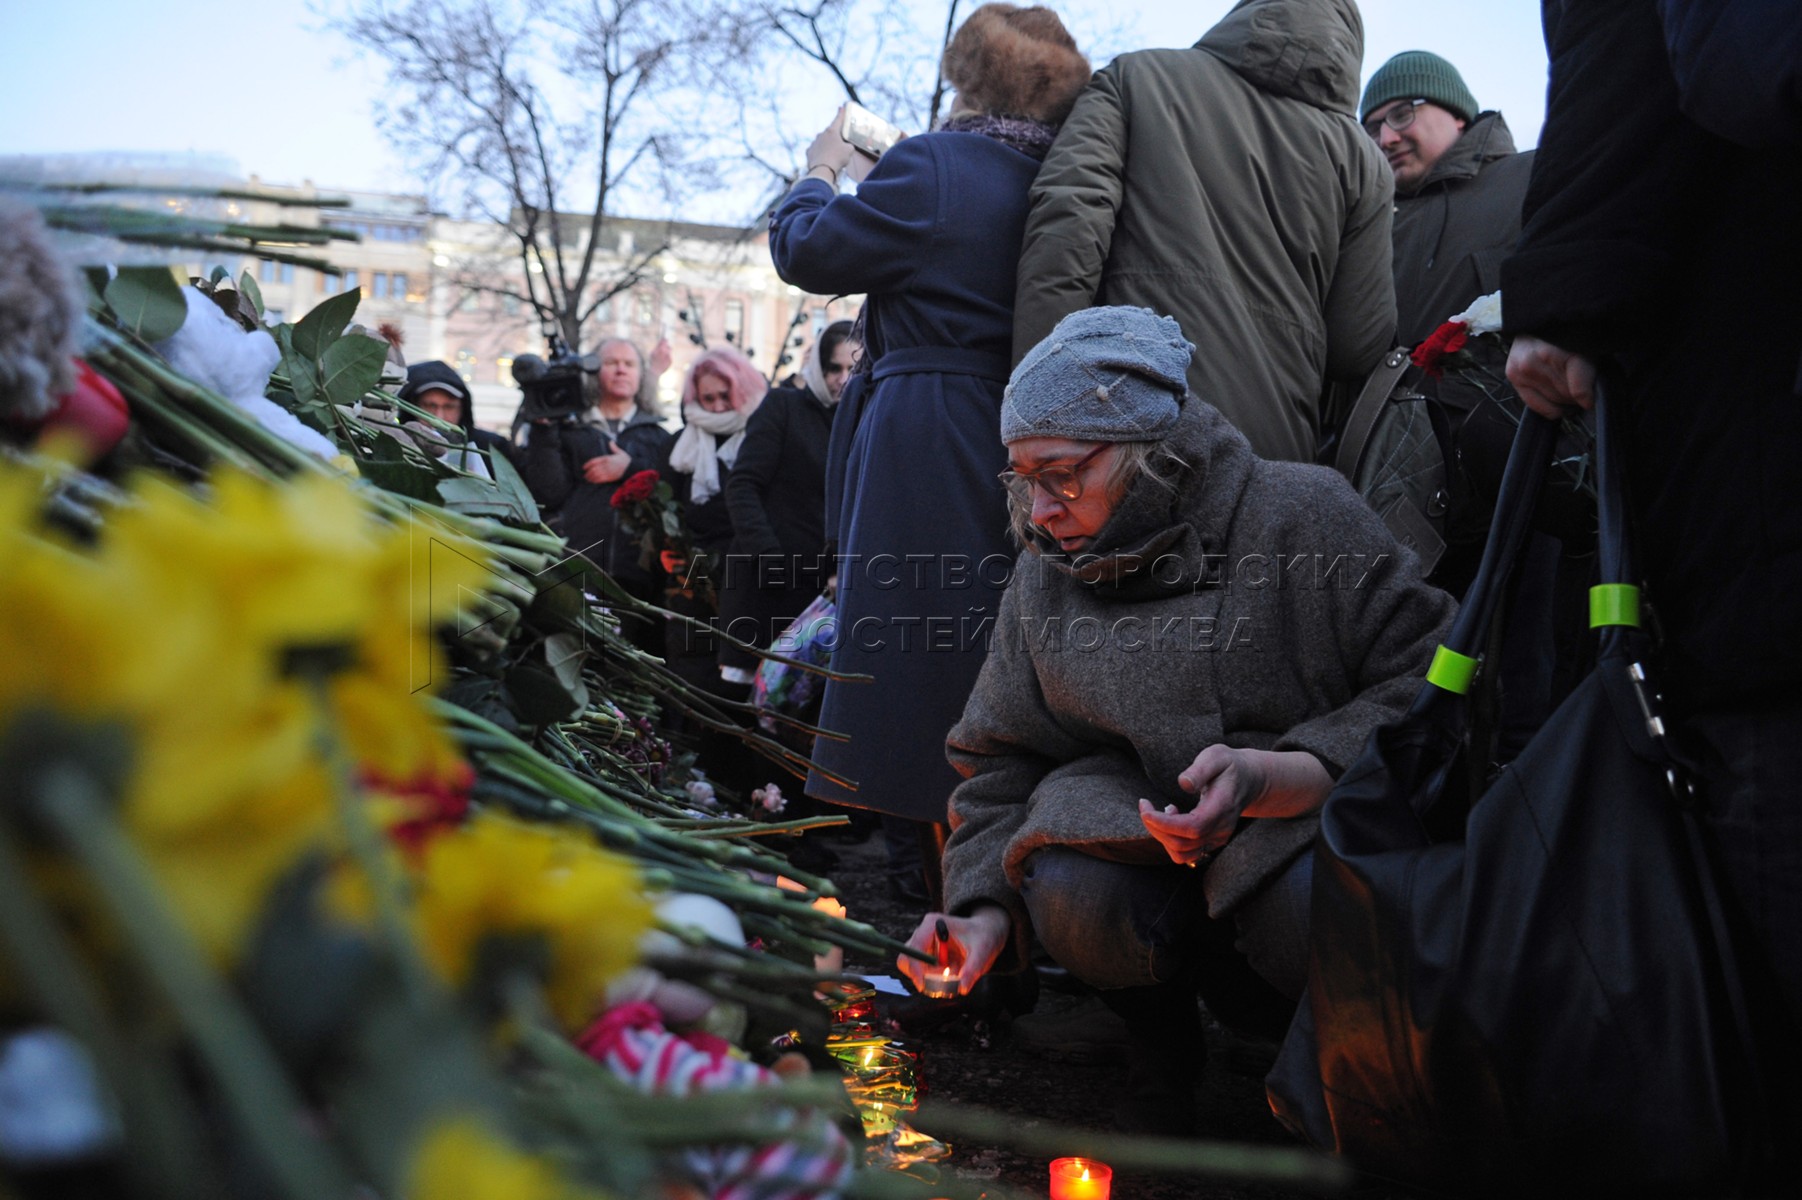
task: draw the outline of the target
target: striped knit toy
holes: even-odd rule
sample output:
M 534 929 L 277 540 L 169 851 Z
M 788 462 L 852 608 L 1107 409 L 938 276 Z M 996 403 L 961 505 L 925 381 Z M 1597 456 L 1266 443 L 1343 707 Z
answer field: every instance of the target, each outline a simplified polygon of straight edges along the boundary
M 789 1136 L 760 1146 L 729 1146 L 689 1149 L 667 1160 L 667 1166 L 711 1200 L 831 1200 L 849 1182 L 853 1168 L 853 1151 L 843 1134 L 825 1115 L 809 1110 L 778 1109 L 769 1114 Z M 621 1004 L 607 1011 L 577 1039 L 577 1046 L 620 1078 L 646 1094 L 680 1096 L 712 1091 L 751 1091 L 780 1082 L 774 1073 L 736 1055 L 729 1043 L 702 1031 L 679 1036 L 664 1029 L 660 1012 L 649 1003 Z

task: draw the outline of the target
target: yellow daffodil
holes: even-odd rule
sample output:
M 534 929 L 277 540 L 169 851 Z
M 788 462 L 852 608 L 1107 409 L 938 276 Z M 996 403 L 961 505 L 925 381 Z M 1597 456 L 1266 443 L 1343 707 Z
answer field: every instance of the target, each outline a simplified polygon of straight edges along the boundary
M 183 917 L 218 961 L 233 959 L 270 886 L 310 848 L 326 844 L 332 832 L 334 783 L 322 748 L 336 742 L 352 765 L 394 779 L 446 777 L 462 769 L 452 742 L 421 701 L 426 686 L 446 676 L 431 627 L 453 617 L 456 596 L 481 584 L 482 564 L 469 554 L 440 555 L 425 573 L 416 568 L 420 544 L 452 537 L 384 520 L 344 481 L 322 475 L 276 484 L 225 471 L 213 478 L 207 499 L 153 478 L 135 482 L 132 503 L 110 514 L 96 546 L 78 545 L 38 521 L 43 479 L 30 469 L 0 468 L 0 729 L 26 709 L 47 709 L 81 722 L 116 722 L 133 738 L 133 769 L 120 814 Z M 322 690 L 292 670 L 295 651 L 332 650 Z
M 543 937 L 550 955 L 546 991 L 551 1008 L 567 1029 L 577 1031 L 591 1018 L 608 982 L 637 961 L 639 939 L 654 918 L 629 862 L 598 847 L 579 833 L 560 827 L 530 826 L 484 811 L 462 828 L 433 837 L 425 846 L 417 872 L 416 913 L 421 945 L 429 963 L 455 987 L 467 983 L 480 942 L 494 935 Z
M 475 1118 L 460 1117 L 437 1124 L 424 1136 L 411 1164 L 403 1200 L 600 1200 L 602 1193 L 570 1183 L 545 1158 L 524 1153 L 494 1134 Z

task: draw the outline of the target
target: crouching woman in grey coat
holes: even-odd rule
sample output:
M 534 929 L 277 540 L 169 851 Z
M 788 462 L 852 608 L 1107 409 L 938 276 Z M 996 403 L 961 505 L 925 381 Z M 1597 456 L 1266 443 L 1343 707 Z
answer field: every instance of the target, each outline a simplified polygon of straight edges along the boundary
M 943 859 L 947 913 L 927 914 L 910 943 L 949 962 L 963 992 L 991 969 L 1022 969 L 1034 937 L 1058 963 L 1095 988 L 1127 1024 L 1129 1085 L 1119 1116 L 1128 1128 L 1181 1135 L 1193 1124 L 1193 1089 L 1204 1055 L 1197 991 L 1214 1007 L 1249 1004 L 1282 1021 L 1305 980 L 1311 847 L 1325 795 L 1376 726 L 1399 716 L 1417 690 L 1454 612 L 1449 597 L 1421 582 L 1415 563 L 1341 477 L 1322 467 L 1263 461 L 1211 405 L 1185 392 L 1191 348 L 1172 319 L 1118 306 L 1072 313 L 1016 367 L 1003 399 L 1001 423 L 1016 532 L 1026 547 L 1003 599 L 989 655 L 947 750 L 962 779 L 950 801 L 951 836 Z M 933 968 L 906 958 L 898 966 L 918 983 Z

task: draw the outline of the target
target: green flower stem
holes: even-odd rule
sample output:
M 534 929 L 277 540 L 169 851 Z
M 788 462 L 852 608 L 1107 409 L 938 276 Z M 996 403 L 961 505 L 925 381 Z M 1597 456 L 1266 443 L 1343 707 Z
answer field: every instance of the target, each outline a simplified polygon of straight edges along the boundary
M 307 679 L 313 707 L 315 748 L 332 781 L 334 806 L 353 858 L 368 879 L 374 905 L 376 925 L 412 1004 L 421 1011 L 429 1007 L 439 988 L 419 953 L 417 941 L 404 916 L 404 885 L 391 857 L 384 853 L 384 845 L 354 780 L 353 766 L 335 732 L 326 675 L 313 672 Z
M 198 451 L 201 458 L 224 462 L 253 474 L 266 477 L 266 472 L 260 463 L 230 442 L 218 436 L 211 426 L 195 420 L 184 407 L 172 402 L 151 382 L 130 365 L 111 358 L 104 351 L 91 356 L 126 392 L 141 417 L 149 417 L 155 425 L 172 433 Z
M 7 823 L 0 820 L 0 942 L 14 977 L 24 985 L 42 1013 L 82 1042 L 119 1103 L 127 1142 L 126 1166 L 147 1194 L 177 1200 L 223 1196 L 189 1096 L 168 1064 L 135 1052 L 110 1020 L 102 1000 L 42 896 L 29 885 L 30 871 Z
M 763 836 L 800 833 L 815 829 L 844 827 L 849 824 L 849 818 L 844 816 L 822 816 L 779 822 L 740 821 L 722 825 L 703 825 L 687 831 L 693 837 L 726 837 Z
M 167 910 L 163 893 L 136 850 L 113 821 L 104 797 L 86 774 L 67 768 L 46 775 L 37 811 L 78 860 L 151 979 L 172 1005 L 202 1062 L 214 1078 L 242 1136 L 263 1160 L 278 1191 L 294 1200 L 351 1196 L 352 1180 L 323 1144 L 303 1137 L 299 1122 L 306 1107 L 243 1009 L 205 961 L 188 933 Z
M 936 1138 L 1007 1146 L 1017 1151 L 1050 1157 L 1077 1155 L 1102 1160 L 1115 1168 L 1332 1191 L 1344 1190 L 1355 1176 L 1347 1165 L 1321 1154 L 1300 1149 L 1107 1134 L 1084 1128 L 1021 1122 L 1017 1116 L 937 1101 L 925 1101 L 909 1119 L 909 1125 Z

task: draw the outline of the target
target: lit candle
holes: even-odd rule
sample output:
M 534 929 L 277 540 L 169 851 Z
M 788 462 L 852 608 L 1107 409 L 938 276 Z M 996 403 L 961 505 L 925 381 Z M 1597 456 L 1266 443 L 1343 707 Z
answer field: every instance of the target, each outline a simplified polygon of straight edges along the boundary
M 834 944 L 825 954 L 815 956 L 816 970 L 823 974 L 838 974 L 842 972 L 844 963 L 844 949 Z M 847 908 L 838 900 L 831 897 L 820 897 L 814 901 L 812 907 L 817 910 L 840 919 L 847 918 Z
M 1098 1161 L 1077 1157 L 1054 1159 L 1050 1165 L 1050 1200 L 1109 1200 L 1111 1188 L 1112 1168 Z
M 930 969 L 925 973 L 921 994 L 929 998 L 951 998 L 957 995 L 958 983 L 956 973 L 949 966 L 939 966 Z

